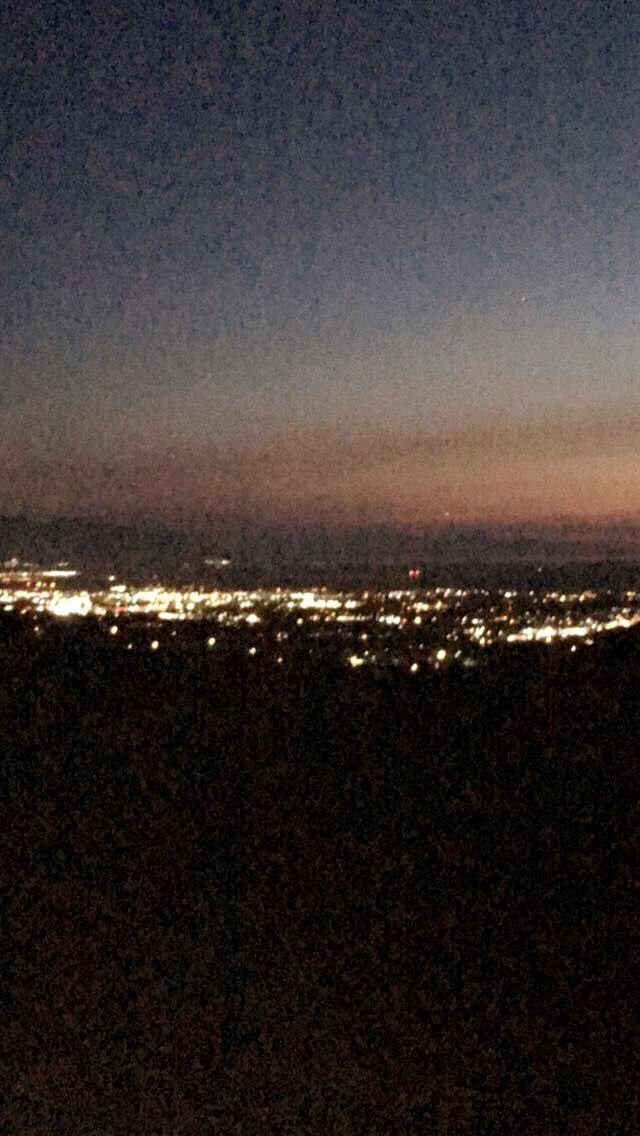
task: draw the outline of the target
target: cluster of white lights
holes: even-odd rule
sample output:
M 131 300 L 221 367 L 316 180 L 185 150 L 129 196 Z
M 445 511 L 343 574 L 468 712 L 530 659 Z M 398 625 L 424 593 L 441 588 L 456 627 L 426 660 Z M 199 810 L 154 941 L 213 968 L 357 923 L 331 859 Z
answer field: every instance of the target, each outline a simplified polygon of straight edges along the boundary
M 556 626 L 552 624 L 546 624 L 538 627 L 526 626 L 516 633 L 507 634 L 507 642 L 550 642 L 556 639 L 583 638 L 604 632 L 630 628 L 640 621 L 640 616 L 631 617 L 623 615 L 606 621 L 590 619 L 581 624 L 568 624 Z
M 496 643 L 551 643 L 575 639 L 590 643 L 597 634 L 631 627 L 640 621 L 640 591 L 627 591 L 617 596 L 588 590 L 571 592 L 468 589 L 440 587 L 349 592 L 320 587 L 305 589 L 220 589 L 168 587 L 162 584 L 135 586 L 111 578 L 100 590 L 73 590 L 70 581 L 78 573 L 64 565 L 45 570 L 12 565 L 0 575 L 0 607 L 6 611 L 29 611 L 62 619 L 94 615 L 105 619 L 105 631 L 118 636 L 117 617 L 136 614 L 167 623 L 215 620 L 219 628 L 268 628 L 272 619 L 290 627 L 276 632 L 278 643 L 301 628 L 312 637 L 335 636 L 367 642 L 367 650 L 343 655 L 352 669 L 385 661 L 406 665 L 414 673 L 424 664 L 438 668 L 456 659 L 471 666 L 475 653 Z M 146 639 L 146 649 L 159 650 L 160 638 Z M 258 645 L 247 649 L 250 656 L 262 652 L 261 639 L 255 637 Z M 214 647 L 215 636 L 208 636 L 207 647 Z M 582 606 L 598 599 L 597 608 Z M 365 624 L 364 630 L 349 627 L 355 624 Z

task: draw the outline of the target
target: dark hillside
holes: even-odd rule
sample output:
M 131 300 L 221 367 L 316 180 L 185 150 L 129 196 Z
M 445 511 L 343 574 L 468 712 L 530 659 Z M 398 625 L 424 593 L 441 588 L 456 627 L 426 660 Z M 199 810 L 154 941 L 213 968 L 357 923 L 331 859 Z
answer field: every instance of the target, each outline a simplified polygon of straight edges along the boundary
M 640 1130 L 634 1024 L 638 967 L 638 810 L 640 649 L 632 636 L 582 652 L 569 662 L 532 648 L 479 673 L 379 682 L 359 673 L 282 669 L 100 651 L 82 637 L 29 651 L 6 630 L 0 702 L 2 898 L 3 902 L 1 1130 L 33 1136 L 235 1133 L 445 1134 L 615 1136 Z

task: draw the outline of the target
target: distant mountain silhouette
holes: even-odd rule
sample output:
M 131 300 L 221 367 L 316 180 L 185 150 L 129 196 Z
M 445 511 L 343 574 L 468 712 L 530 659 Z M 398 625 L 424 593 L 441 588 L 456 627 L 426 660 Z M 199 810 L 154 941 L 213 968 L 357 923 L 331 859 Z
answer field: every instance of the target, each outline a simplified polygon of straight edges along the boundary
M 90 569 L 111 566 L 118 571 L 153 572 L 200 571 L 204 557 L 229 556 L 234 560 L 227 577 L 243 573 L 260 577 L 312 575 L 330 580 L 334 574 L 405 570 L 409 563 L 424 565 L 431 574 L 456 564 L 466 577 L 503 566 L 513 573 L 517 566 L 520 576 L 527 565 L 626 564 L 640 563 L 640 543 L 635 526 L 626 523 L 598 525 L 572 523 L 534 526 L 479 526 L 450 524 L 422 530 L 409 530 L 386 525 L 327 529 L 319 526 L 261 525 L 246 517 L 223 518 L 204 516 L 197 527 L 181 528 L 150 522 L 113 523 L 69 517 L 41 519 L 23 516 L 0 516 L 0 561 L 14 557 L 41 562 L 72 560 Z
M 5 560 L 12 557 L 43 563 L 65 560 L 77 562 L 91 569 L 113 564 L 118 569 L 148 569 L 156 565 L 164 567 L 179 564 L 184 555 L 184 541 L 170 529 L 157 526 L 117 525 L 74 518 L 59 518 L 48 520 L 35 519 L 24 516 L 11 517 L 3 516 L 0 520 L 0 559 Z

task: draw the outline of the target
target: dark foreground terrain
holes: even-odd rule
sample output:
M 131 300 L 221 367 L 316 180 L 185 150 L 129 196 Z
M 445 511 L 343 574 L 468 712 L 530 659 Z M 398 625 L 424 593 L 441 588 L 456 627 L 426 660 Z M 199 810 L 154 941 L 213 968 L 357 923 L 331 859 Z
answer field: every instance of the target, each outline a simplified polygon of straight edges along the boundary
M 640 1132 L 637 1020 L 639 866 L 640 647 L 632 635 L 565 659 L 532 650 L 477 673 L 379 681 L 358 672 L 260 669 L 260 665 L 99 651 L 81 642 L 27 648 L 14 637 L 4 643 L 0 684 L 2 951 L 0 962 L 0 1132 L 25 1136 L 165 1134 L 443 1134 L 619 1136 Z

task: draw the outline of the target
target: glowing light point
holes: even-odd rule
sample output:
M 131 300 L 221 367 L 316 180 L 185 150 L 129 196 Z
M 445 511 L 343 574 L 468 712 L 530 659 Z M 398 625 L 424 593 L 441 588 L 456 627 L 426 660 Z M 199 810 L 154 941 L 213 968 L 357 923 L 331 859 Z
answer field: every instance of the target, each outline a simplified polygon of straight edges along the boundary
M 69 596 L 61 595 L 53 599 L 50 606 L 51 613 L 57 617 L 78 616 L 85 616 L 91 611 L 92 603 L 89 597 L 70 595 Z

